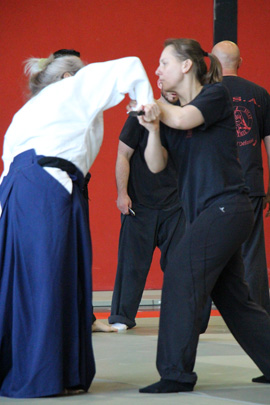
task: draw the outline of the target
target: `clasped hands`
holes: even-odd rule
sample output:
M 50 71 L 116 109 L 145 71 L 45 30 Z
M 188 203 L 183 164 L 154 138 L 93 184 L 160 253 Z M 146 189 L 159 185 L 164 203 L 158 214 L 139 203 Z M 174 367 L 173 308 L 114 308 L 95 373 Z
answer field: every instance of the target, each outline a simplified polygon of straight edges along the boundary
M 142 106 L 137 110 L 141 110 L 144 111 L 144 115 L 138 116 L 138 119 L 141 125 L 145 126 L 148 130 L 150 130 L 155 126 L 159 125 L 159 119 L 160 113 L 161 113 L 158 105 L 155 102 L 153 103 Z M 137 102 L 133 100 L 131 100 L 127 107 L 127 112 L 131 111 L 137 106 Z

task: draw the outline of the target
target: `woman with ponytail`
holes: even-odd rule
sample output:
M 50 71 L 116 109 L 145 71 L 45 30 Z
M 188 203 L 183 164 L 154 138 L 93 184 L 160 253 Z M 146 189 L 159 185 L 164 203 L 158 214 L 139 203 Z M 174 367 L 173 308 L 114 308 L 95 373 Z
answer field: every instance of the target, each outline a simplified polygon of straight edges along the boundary
M 221 83 L 221 67 L 216 57 L 204 51 L 196 40 L 188 39 L 173 39 L 165 42 L 165 47 L 161 55 L 159 67 L 156 71 L 164 91 L 177 92 L 182 107 L 159 103 L 143 106 L 144 114 L 139 117 L 139 122 L 149 130 L 149 134 L 145 157 L 151 171 L 158 172 L 164 169 L 169 154 L 175 163 L 178 171 L 179 196 L 185 212 L 187 225 L 185 233 L 167 264 L 163 284 L 157 357 L 157 367 L 162 380 L 139 391 L 143 393 L 161 393 L 193 391 L 197 378 L 194 368 L 199 335 L 201 331 L 202 311 L 210 295 L 235 338 L 264 374 L 253 382 L 270 382 L 270 319 L 267 313 L 250 299 L 247 285 L 245 281 L 241 249 L 242 244 L 248 236 L 253 224 L 252 206 L 249 200 L 237 154 L 236 135 L 233 110 L 227 89 Z M 159 120 L 180 131 L 173 130 L 160 140 Z M 209 71 L 205 62 L 206 57 L 211 58 Z
M 128 93 L 140 103 L 153 102 L 152 90 L 143 66 L 138 58 L 131 57 L 84 66 L 78 51 L 62 49 L 46 58 L 30 58 L 26 64 L 26 72 L 30 77 L 31 98 L 15 115 L 5 136 L 3 157 L 4 167 L 0 191 L 0 395 L 19 398 L 41 397 L 88 390 L 95 373 L 95 365 L 91 341 L 92 317 L 92 290 L 91 271 L 92 259 L 87 190 L 87 183 L 90 177 L 89 171 L 99 151 L 103 137 L 103 111 L 120 103 Z M 93 324 L 93 330 L 97 329 L 98 325 Z

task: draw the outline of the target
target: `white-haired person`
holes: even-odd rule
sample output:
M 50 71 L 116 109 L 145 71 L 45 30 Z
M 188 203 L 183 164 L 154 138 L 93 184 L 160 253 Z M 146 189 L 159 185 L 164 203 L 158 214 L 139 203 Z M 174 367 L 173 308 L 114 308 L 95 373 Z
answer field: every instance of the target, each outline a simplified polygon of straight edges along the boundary
M 134 56 L 84 66 L 78 51 L 62 49 L 44 59 L 32 58 L 26 62 L 26 73 L 30 75 L 29 85 L 32 97 L 15 115 L 5 135 L 3 156 L 4 168 L 0 190 L 0 260 L 1 264 L 0 281 L 0 395 L 11 397 L 43 397 L 81 390 L 87 391 L 96 372 L 91 340 L 92 319 L 92 290 L 91 271 L 92 259 L 87 192 L 87 182 L 89 178 L 89 170 L 99 151 L 103 137 L 103 111 L 120 103 L 128 93 L 131 98 L 144 103 L 153 100 L 152 89 L 140 60 Z
M 186 217 L 186 231 L 167 264 L 162 291 L 160 322 L 157 356 L 157 367 L 161 378 L 158 382 L 141 389 L 141 393 L 163 393 L 187 391 L 193 391 L 197 378 L 194 368 L 204 305 L 210 295 L 235 338 L 263 373 L 263 376 L 253 379 L 254 382 L 270 383 L 270 319 L 268 314 L 250 298 L 248 286 L 244 279 L 244 270 L 241 252 L 241 245 L 248 237 L 253 225 L 253 211 L 237 154 L 236 133 L 232 103 L 227 89 L 221 84 L 222 74 L 220 63 L 215 56 L 204 51 L 196 40 L 183 38 L 167 40 L 156 72 L 160 79 L 164 91 L 173 91 L 178 94 L 181 107 L 158 102 L 145 107 L 145 116 L 139 117 L 140 123 L 149 130 L 148 143 L 145 152 L 145 157 L 150 169 L 154 172 L 162 171 L 166 165 L 169 154 L 177 166 L 179 195 Z M 159 118 L 167 125 L 180 130 L 166 134 L 161 144 L 159 130 Z M 209 71 L 205 62 L 207 56 L 210 60 Z

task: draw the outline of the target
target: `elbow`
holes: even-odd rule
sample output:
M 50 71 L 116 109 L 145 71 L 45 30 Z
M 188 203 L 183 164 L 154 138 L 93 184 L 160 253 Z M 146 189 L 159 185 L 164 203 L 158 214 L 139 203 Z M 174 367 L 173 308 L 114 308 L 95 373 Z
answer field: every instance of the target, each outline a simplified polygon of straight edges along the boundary
M 166 151 L 163 152 L 163 154 L 157 157 L 156 155 L 150 155 L 150 157 L 146 148 L 145 153 L 145 161 L 150 171 L 155 174 L 160 172 L 166 168 L 167 164 L 167 158 Z
M 174 117 L 173 118 L 173 123 L 172 127 L 179 130 L 186 130 L 191 129 L 191 126 L 184 117 L 176 116 Z
M 178 117 L 176 114 L 173 118 L 173 127 L 176 129 L 183 129 L 183 119 L 182 117 Z
M 166 165 L 165 163 L 162 164 L 158 164 L 155 163 L 151 164 L 147 164 L 148 167 L 150 171 L 154 174 L 156 174 L 160 172 L 165 169 Z

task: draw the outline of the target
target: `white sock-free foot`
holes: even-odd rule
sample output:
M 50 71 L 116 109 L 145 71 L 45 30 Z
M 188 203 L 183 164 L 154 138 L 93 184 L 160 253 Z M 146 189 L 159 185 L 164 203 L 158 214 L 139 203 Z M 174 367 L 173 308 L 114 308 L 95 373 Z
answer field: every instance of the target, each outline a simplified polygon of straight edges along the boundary
M 127 325 L 122 323 L 116 323 L 112 324 L 113 327 L 119 331 L 123 331 L 127 330 Z
M 108 325 L 102 322 L 101 321 L 96 319 L 93 323 L 92 326 L 92 332 L 106 332 L 104 333 L 113 332 L 117 332 L 117 331 L 112 325 Z

